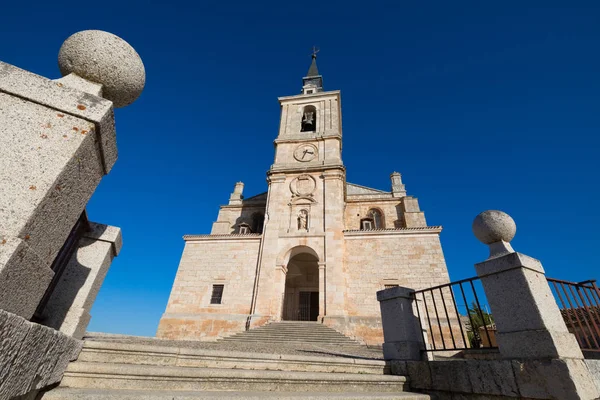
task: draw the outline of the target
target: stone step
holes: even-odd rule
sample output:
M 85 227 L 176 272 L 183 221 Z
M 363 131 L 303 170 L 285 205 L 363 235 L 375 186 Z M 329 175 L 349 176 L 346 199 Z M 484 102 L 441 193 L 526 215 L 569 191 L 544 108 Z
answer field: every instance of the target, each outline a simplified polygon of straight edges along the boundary
M 323 372 L 302 372 L 209 368 L 195 368 L 172 366 L 140 365 L 115 363 L 75 362 L 69 365 L 61 383 L 61 387 L 97 389 L 195 391 L 279 391 L 302 392 L 400 392 L 409 387 L 405 376 Z
M 251 338 L 267 340 L 272 339 L 283 339 L 306 340 L 313 340 L 331 342 L 359 343 L 353 340 L 346 337 L 320 336 L 302 336 L 279 334 L 265 334 L 253 333 L 255 334 L 250 334 L 229 336 L 228 338 L 238 338 L 242 339 Z
M 85 341 L 83 349 L 78 358 L 77 362 L 115 363 L 124 364 L 138 364 L 145 365 L 218 368 L 310 372 L 337 372 L 367 374 L 384 374 L 390 371 L 384 360 L 367 360 L 358 358 L 330 357 L 241 352 L 198 349 L 186 347 L 163 346 L 99 341 Z
M 357 347 L 363 347 L 362 345 L 355 343 L 350 342 L 346 343 L 341 343 L 337 341 L 315 340 L 310 340 L 287 338 L 275 339 L 253 338 L 226 338 L 220 341 L 221 342 L 250 343 L 266 343 L 264 344 L 273 343 L 283 344 L 286 343 L 295 343 L 299 344 L 306 343 L 318 345 L 318 344 L 332 346 Z
M 303 335 L 324 335 L 340 337 L 347 337 L 339 333 L 328 331 L 308 331 L 304 332 L 300 331 L 290 331 L 274 329 L 253 329 L 248 331 L 239 333 L 238 334 L 260 333 L 261 334 L 280 334 Z
M 112 390 L 57 388 L 43 395 L 43 400 L 164 400 L 193 400 L 206 399 L 223 400 L 230 399 L 259 400 L 263 399 L 280 400 L 325 400 L 330 399 L 341 400 L 429 400 L 431 396 L 407 392 L 389 393 L 338 392 L 340 393 L 322 392 L 303 393 L 293 392 L 193 392 L 154 391 L 138 390 Z

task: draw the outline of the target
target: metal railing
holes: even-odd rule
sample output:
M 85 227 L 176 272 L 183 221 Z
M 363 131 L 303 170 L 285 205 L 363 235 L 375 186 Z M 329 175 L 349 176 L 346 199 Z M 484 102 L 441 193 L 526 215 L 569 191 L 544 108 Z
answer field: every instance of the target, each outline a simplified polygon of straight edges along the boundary
M 591 280 L 580 282 L 573 282 L 555 279 L 551 278 L 547 278 L 560 309 L 561 313 L 569 331 L 575 335 L 580 347 L 584 351 L 600 352 L 600 291 L 596 284 L 596 280 Z
M 424 343 L 426 344 L 426 351 L 439 351 L 496 348 L 495 333 L 495 327 L 490 313 L 482 308 L 482 303 L 487 310 L 487 303 L 479 278 L 474 277 L 420 290 L 414 292 L 415 303 Z M 462 305 L 457 305 L 457 298 L 462 301 Z M 464 313 L 459 309 L 464 307 Z

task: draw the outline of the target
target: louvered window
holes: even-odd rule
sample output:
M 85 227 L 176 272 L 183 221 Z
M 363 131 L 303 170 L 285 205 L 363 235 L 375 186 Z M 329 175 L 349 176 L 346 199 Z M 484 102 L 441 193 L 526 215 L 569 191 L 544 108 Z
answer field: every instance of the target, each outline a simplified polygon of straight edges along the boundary
M 224 285 L 220 284 L 216 285 L 213 285 L 213 287 L 211 299 L 211 304 L 220 304 L 222 303 L 222 299 L 224 287 Z

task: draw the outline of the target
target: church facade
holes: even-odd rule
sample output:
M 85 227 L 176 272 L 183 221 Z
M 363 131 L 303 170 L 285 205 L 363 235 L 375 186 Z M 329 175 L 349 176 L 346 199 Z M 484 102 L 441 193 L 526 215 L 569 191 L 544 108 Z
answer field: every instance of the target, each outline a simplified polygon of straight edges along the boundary
M 227 205 L 222 205 L 209 235 L 184 235 L 185 247 L 166 310 L 160 321 L 157 333 L 158 338 L 194 340 L 214 340 L 275 321 L 287 320 L 318 321 L 366 344 L 381 344 L 383 340 L 377 291 L 397 285 L 418 289 L 448 283 L 449 278 L 439 238 L 441 226 L 428 226 L 416 198 L 407 195 L 399 172 L 391 173 L 391 191 L 383 191 L 347 182 L 341 155 L 342 141 L 341 102 L 339 91 L 324 91 L 314 55 L 300 95 L 279 98 L 281 113 L 279 133 L 275 141 L 275 160 L 267 174 L 268 192 L 244 199 L 242 182 L 237 183 Z

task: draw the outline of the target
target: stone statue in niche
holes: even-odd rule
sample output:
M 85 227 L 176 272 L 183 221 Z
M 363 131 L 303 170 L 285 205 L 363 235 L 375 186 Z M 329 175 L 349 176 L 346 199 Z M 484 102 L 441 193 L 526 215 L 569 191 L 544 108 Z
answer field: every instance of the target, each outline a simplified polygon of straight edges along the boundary
M 298 218 L 297 217 L 298 223 L 298 230 L 302 230 L 307 231 L 308 229 L 308 214 L 307 210 L 303 209 L 299 211 Z

